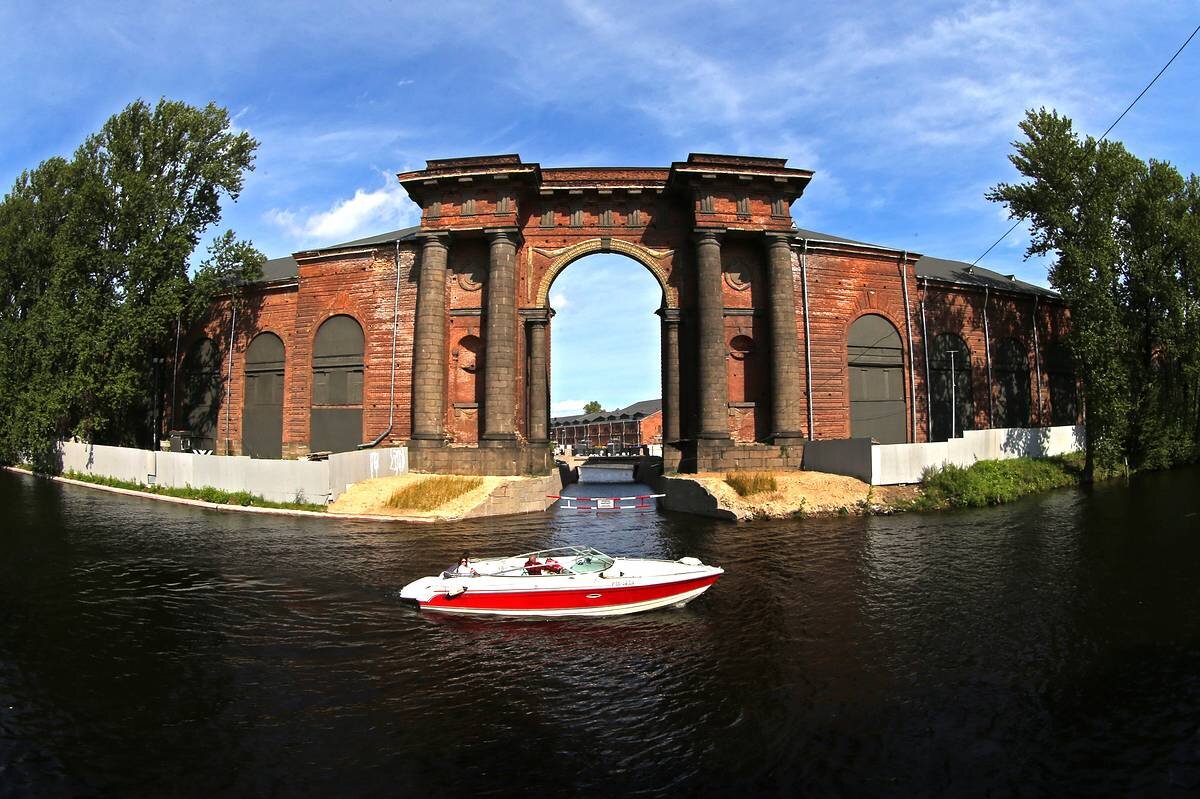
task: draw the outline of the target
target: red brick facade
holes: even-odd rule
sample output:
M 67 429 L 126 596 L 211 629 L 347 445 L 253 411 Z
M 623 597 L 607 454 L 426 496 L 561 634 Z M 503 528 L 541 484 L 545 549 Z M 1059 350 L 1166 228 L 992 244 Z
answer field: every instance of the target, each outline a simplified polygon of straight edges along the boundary
M 868 314 L 885 319 L 900 337 L 904 440 L 927 441 L 931 392 L 925 336 L 957 335 L 968 351 L 973 427 L 997 426 L 996 348 L 1003 339 L 1007 406 L 1014 409 L 1013 386 L 1026 386 L 1011 364 L 1015 352 L 1027 353 L 1029 424 L 1048 424 L 1065 413 L 1065 401 L 1052 413 L 1048 349 L 1061 339 L 1068 315 L 1056 296 L 990 273 L 897 250 L 825 237 L 793 228 L 789 207 L 803 192 L 812 173 L 785 167 L 782 160 L 696 155 L 667 169 L 627 168 L 543 169 L 512 156 L 430 162 L 427 169 L 399 176 L 423 212 L 421 227 L 296 255 L 291 272 L 244 289 L 229 368 L 230 303 L 224 299 L 182 340 L 181 355 L 204 335 L 218 344 L 223 378 L 216 433 L 219 452 L 241 453 L 245 350 L 256 333 L 278 334 L 285 346 L 282 452 L 289 458 L 310 451 L 314 379 L 314 341 L 322 324 L 333 316 L 351 316 L 362 329 L 360 442 L 400 443 L 409 440 L 418 413 L 440 438 L 423 445 L 475 445 L 483 436 L 486 404 L 515 413 L 518 446 L 546 447 L 549 402 L 547 377 L 550 331 L 549 285 L 575 259 L 597 252 L 623 253 L 651 270 L 663 289 L 663 407 L 654 430 L 642 440 L 683 441 L 724 436 L 728 446 L 772 441 L 786 446 L 790 435 L 825 439 L 851 436 L 851 377 L 847 354 L 852 323 Z M 424 236 L 435 232 L 446 249 L 444 320 L 427 328 L 423 340 L 445 352 L 444 395 L 436 406 L 413 407 L 414 338 Z M 515 245 L 515 311 L 489 296 L 490 276 L 497 267 L 496 238 Z M 492 308 L 511 321 L 512 361 L 502 351 L 488 364 L 487 319 Z M 513 370 L 513 395 L 486 397 L 484 377 L 489 367 Z M 796 351 L 771 341 L 779 319 L 793 319 L 799 354 L 782 363 L 775 353 Z M 719 256 L 720 279 L 702 269 L 698 232 Z M 1063 394 L 1062 359 L 1056 359 L 1056 393 Z M 771 297 L 792 297 L 792 308 L 773 308 Z M 725 430 L 705 430 L 706 419 L 725 419 Z M 772 261 L 780 236 L 788 249 Z M 343 409 L 357 409 L 351 389 Z

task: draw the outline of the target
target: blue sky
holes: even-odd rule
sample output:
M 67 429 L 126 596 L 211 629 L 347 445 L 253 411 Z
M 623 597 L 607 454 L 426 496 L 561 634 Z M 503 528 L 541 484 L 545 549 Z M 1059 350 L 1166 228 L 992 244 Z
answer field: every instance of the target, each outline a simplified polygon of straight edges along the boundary
M 781 156 L 817 174 L 793 212 L 799 226 L 949 258 L 973 260 L 1008 227 L 1003 209 L 982 199 L 989 185 L 1016 178 L 1006 158 L 1026 107 L 1055 106 L 1086 132 L 1101 134 L 1200 22 L 1195 2 L 1117 3 L 1106 2 L 888 3 L 829 4 L 584 2 L 554 4 L 478 3 L 102 3 L 11 0 L 0 7 L 0 180 L 6 190 L 20 172 L 53 155 L 68 154 L 108 117 L 136 98 L 218 102 L 261 142 L 256 170 L 222 221 L 272 256 L 411 224 L 417 215 L 393 176 L 436 157 L 513 152 L 544 165 L 665 165 L 694 151 Z M 1200 86 L 1200 42 L 1195 41 L 1112 134 L 1138 155 L 1172 161 L 1185 173 L 1200 171 L 1196 86 Z M 657 394 L 657 378 L 637 387 L 610 370 L 601 383 L 561 383 L 568 324 L 565 305 L 555 323 L 554 396 L 621 404 Z M 982 264 L 1044 284 L 1045 263 L 1022 261 L 1026 238 L 1019 229 Z M 584 302 L 627 302 L 609 290 L 572 295 L 573 266 L 554 287 L 578 313 Z M 609 267 L 589 260 L 589 280 Z M 656 334 L 647 349 L 657 358 Z

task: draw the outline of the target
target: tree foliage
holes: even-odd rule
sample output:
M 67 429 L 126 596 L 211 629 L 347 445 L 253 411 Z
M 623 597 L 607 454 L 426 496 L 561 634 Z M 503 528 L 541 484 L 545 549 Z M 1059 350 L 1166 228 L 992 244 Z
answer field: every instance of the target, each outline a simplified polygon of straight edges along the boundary
M 1200 293 L 1196 274 L 1200 259 L 1200 184 L 1194 175 L 1185 180 L 1170 163 L 1138 160 L 1119 143 L 1078 137 L 1069 118 L 1044 109 L 1028 112 L 1020 126 L 1027 140 L 1016 142 L 1010 159 L 1027 182 L 999 184 L 988 193 L 989 199 L 1007 204 L 1011 216 L 1028 222 L 1032 235 L 1027 255 L 1055 254 L 1048 280 L 1072 308 L 1067 341 L 1083 383 L 1087 432 L 1086 475 L 1092 475 L 1097 462 L 1110 465 L 1127 459 L 1134 467 L 1159 468 L 1195 459 L 1200 451 Z
M 149 435 L 153 358 L 170 354 L 177 320 L 189 321 L 223 288 L 261 273 L 262 255 L 227 231 L 212 244 L 209 258 L 192 278 L 188 262 L 205 231 L 219 220 L 222 199 L 237 200 L 258 143 L 246 133 L 231 131 L 227 111 L 212 104 L 202 108 L 163 99 L 153 107 L 140 100 L 131 104 L 84 141 L 70 160 L 54 157 L 21 175 L 0 207 L 0 462 L 44 456 L 56 439 L 74 434 L 90 441 L 130 444 Z
M 600 401 L 590 401 L 585 404 L 583 409 L 585 414 L 597 413 L 603 410 Z

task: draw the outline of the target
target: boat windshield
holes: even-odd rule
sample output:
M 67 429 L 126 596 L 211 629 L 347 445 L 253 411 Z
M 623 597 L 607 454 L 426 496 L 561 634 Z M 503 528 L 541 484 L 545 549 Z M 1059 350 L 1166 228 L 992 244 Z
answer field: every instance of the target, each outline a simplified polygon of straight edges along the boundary
M 543 564 L 549 561 L 561 566 L 563 573 L 583 574 L 603 571 L 614 565 L 615 559 L 591 547 L 569 546 L 537 551 L 519 556 L 523 560 L 535 559 Z M 543 574 L 561 573 L 550 571 L 544 571 Z

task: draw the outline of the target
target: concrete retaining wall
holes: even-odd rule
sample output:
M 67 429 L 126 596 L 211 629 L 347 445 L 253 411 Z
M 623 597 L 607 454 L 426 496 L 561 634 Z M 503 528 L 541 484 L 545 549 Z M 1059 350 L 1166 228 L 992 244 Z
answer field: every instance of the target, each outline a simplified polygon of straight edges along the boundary
M 950 464 L 967 467 L 980 460 L 998 460 L 1020 457 L 1048 457 L 1080 450 L 1084 444 L 1084 430 L 1080 425 L 1042 428 L 1019 428 L 966 431 L 962 437 L 944 442 L 881 445 L 872 443 L 867 439 L 821 440 L 805 443 L 804 469 L 852 476 L 875 485 L 888 485 L 920 482 L 924 470 L 929 467 Z
M 230 492 L 246 491 L 274 502 L 304 502 L 318 504 L 330 502 L 346 490 L 347 485 L 362 479 L 406 473 L 408 469 L 406 448 L 388 448 L 336 454 L 325 461 L 251 459 L 245 456 L 220 456 L 167 452 L 63 442 L 60 449 L 62 470 L 107 477 L 133 482 L 181 488 L 211 487 Z

